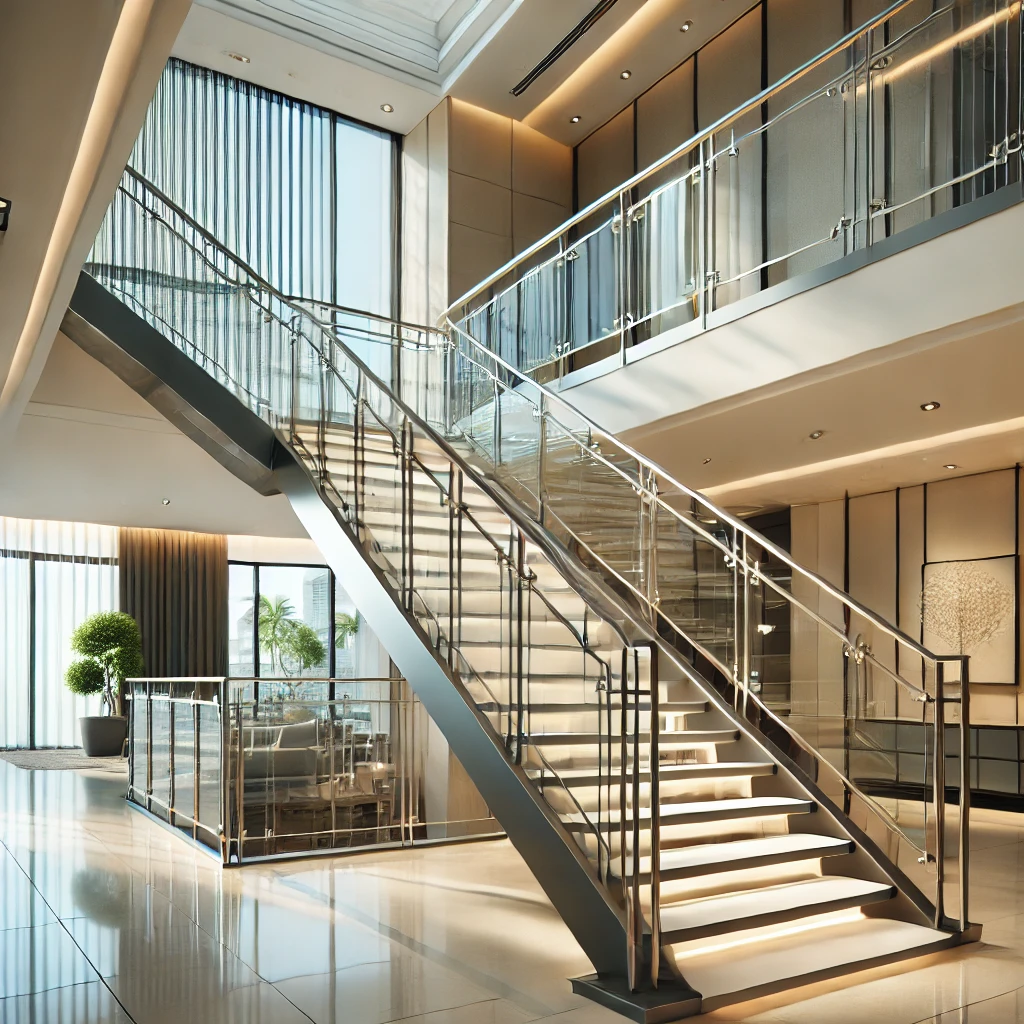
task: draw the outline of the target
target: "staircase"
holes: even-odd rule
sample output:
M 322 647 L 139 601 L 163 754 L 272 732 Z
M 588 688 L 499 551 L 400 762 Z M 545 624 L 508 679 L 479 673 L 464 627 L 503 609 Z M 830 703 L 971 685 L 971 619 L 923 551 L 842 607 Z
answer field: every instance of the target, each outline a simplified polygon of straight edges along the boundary
M 921 791 L 896 800 L 861 791 L 848 775 L 845 740 L 888 693 L 908 721 L 932 723 L 936 745 L 945 743 L 946 703 L 961 703 L 960 736 L 966 735 L 966 663 L 956 659 L 957 671 L 812 574 L 793 566 L 802 597 L 783 589 L 761 570 L 765 556 L 790 563 L 784 553 L 665 474 L 452 326 L 449 335 L 379 319 L 371 331 L 341 310 L 296 304 L 279 295 L 152 186 L 127 170 L 62 329 L 148 395 L 155 379 L 176 396 L 179 413 L 227 465 L 254 464 L 282 490 L 417 694 L 596 968 L 574 987 L 637 1021 L 668 1021 L 759 995 L 945 948 L 978 935 L 968 920 L 965 845 L 970 796 L 963 787 L 946 822 L 945 750 L 934 746 Z M 789 602 L 794 626 L 810 637 L 822 693 L 838 669 L 848 697 L 790 723 L 766 708 L 751 683 L 763 653 L 764 602 L 767 594 Z M 400 371 L 384 382 L 369 371 L 359 352 L 387 344 Z M 897 646 L 917 667 L 901 676 L 890 663 Z

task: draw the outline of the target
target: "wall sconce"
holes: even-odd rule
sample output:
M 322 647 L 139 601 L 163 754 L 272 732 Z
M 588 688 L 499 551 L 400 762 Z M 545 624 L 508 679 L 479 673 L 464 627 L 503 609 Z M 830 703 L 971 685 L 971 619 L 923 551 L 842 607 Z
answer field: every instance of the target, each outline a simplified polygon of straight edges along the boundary
M 6 231 L 8 226 L 10 209 L 11 209 L 11 200 L 0 197 L 0 231 Z

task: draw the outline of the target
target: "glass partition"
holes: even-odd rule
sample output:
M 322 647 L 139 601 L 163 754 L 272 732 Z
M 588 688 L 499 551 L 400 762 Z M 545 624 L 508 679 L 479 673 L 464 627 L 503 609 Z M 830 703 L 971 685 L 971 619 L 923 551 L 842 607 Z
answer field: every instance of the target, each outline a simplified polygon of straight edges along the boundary
M 444 762 L 443 779 L 430 763 L 431 733 L 421 705 L 401 679 L 259 679 L 151 679 L 130 681 L 129 799 L 219 855 L 225 864 L 239 864 L 267 858 L 377 846 L 411 845 L 422 841 L 498 835 L 500 829 L 469 783 Z M 452 801 L 452 791 L 462 787 L 462 796 Z

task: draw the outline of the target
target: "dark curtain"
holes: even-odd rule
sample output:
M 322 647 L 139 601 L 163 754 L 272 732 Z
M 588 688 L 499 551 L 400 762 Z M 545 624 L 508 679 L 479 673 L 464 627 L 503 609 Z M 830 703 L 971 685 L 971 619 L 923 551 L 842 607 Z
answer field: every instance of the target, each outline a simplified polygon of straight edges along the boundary
M 226 536 L 146 529 L 124 528 L 119 531 L 119 582 L 121 610 L 133 616 L 141 630 L 145 674 L 152 677 L 221 676 L 227 675 L 228 627 L 227 621 L 228 593 L 227 541 Z

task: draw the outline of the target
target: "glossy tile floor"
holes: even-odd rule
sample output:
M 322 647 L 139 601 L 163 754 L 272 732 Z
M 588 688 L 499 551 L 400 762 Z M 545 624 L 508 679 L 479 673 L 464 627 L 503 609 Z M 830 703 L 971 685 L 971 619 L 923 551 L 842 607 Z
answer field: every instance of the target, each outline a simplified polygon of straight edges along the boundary
M 514 1024 L 542 1020 L 557 1024 L 611 1024 L 622 1019 L 573 995 L 565 979 L 589 971 L 587 962 L 514 851 L 506 841 L 221 870 L 215 862 L 124 804 L 122 778 L 94 773 L 24 771 L 0 761 L 0 1020 L 5 1024 L 164 1024 L 387 1024 Z M 780 1024 L 917 1024 L 1024 1024 L 1024 816 L 978 811 L 973 828 L 974 916 L 985 924 L 985 942 L 928 958 L 718 1011 L 704 1020 Z

